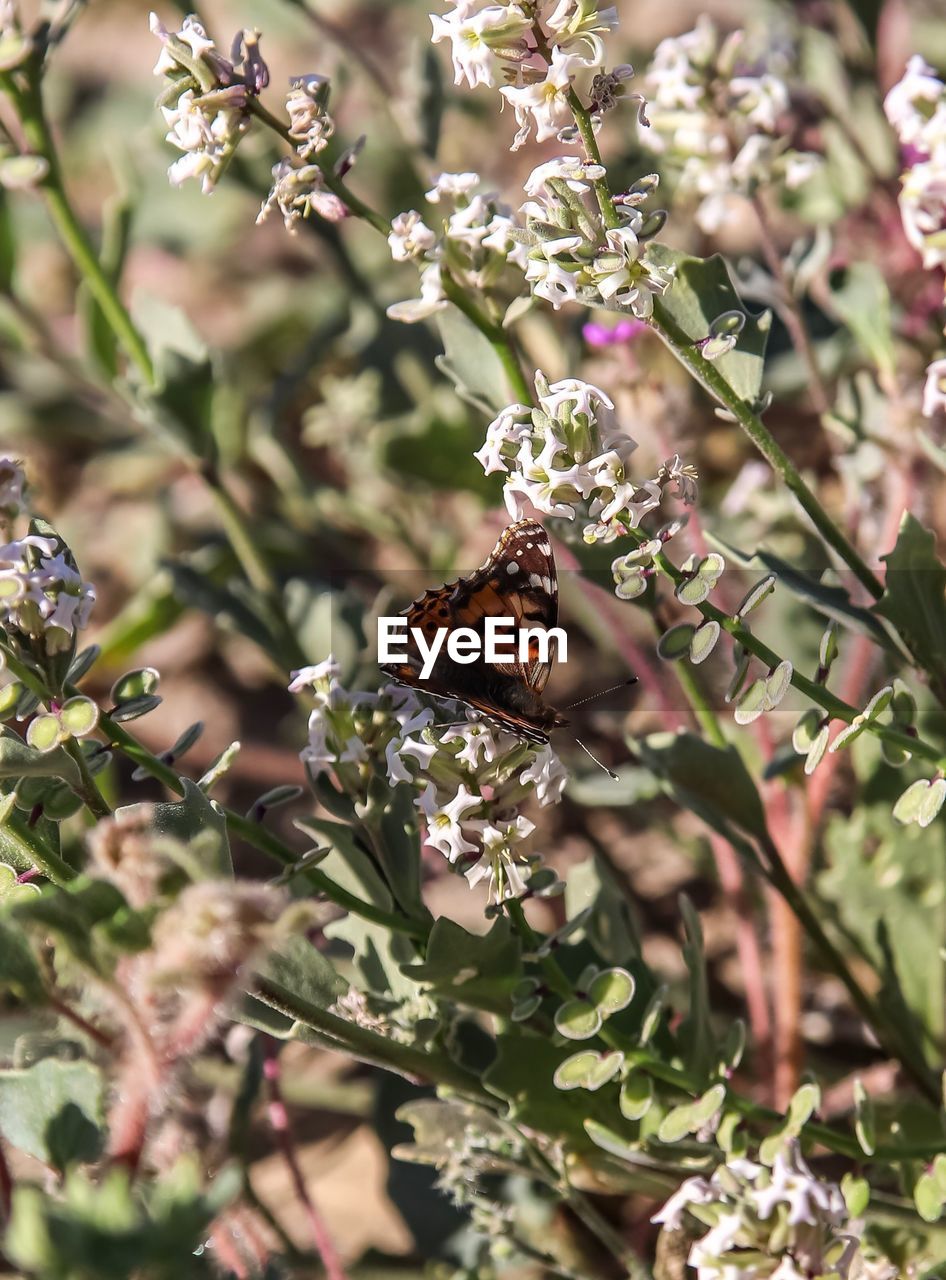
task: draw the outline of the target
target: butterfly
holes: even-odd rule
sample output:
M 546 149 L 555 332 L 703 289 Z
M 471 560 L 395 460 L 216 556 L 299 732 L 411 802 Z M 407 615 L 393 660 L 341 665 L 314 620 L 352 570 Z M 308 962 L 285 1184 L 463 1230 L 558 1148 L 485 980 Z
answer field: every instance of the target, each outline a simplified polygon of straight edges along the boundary
M 422 594 L 402 614 L 408 625 L 407 662 L 381 666 L 387 676 L 436 697 L 454 699 L 472 708 L 500 727 L 534 743 L 548 743 L 550 731 L 569 723 L 542 698 L 553 665 L 550 650 L 542 662 L 537 641 L 531 640 L 529 661 L 517 657 L 506 663 L 489 663 L 483 657 L 464 665 L 452 660 L 442 645 L 429 679 L 421 680 L 422 660 L 411 628 L 417 628 L 427 641 L 440 628 L 470 627 L 483 638 L 486 617 L 513 617 L 516 628 L 555 628 L 558 614 L 557 577 L 550 540 L 543 527 L 533 520 L 521 520 L 505 528 L 483 565 L 467 577 Z

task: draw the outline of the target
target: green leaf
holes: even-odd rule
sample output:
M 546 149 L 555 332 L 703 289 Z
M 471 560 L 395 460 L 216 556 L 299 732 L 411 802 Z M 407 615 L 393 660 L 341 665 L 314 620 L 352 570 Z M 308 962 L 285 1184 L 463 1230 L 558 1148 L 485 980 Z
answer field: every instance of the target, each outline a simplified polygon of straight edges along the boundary
M 520 981 L 522 972 L 521 946 L 508 921 L 503 916 L 497 919 L 486 935 L 471 934 L 446 917 L 440 917 L 433 926 L 429 938 L 426 957 L 424 962 L 401 966 L 401 973 L 456 1002 L 505 1013 L 514 989 Z
M 648 246 L 648 257 L 661 266 L 675 266 L 675 279 L 672 287 L 654 309 L 658 314 L 665 313 L 680 327 L 691 342 L 698 343 L 708 337 L 714 322 L 724 312 L 735 310 L 745 312 L 746 320 L 734 349 L 716 359 L 714 365 L 738 397 L 751 404 L 759 400 L 762 384 L 765 349 L 771 325 L 771 312 L 766 310 L 755 316 L 747 312 L 737 294 L 724 259 L 719 254 L 702 260 L 656 242 Z
M 60 1170 L 75 1162 L 88 1162 L 97 1159 L 103 1144 L 103 1116 L 104 1082 L 99 1069 L 87 1061 L 69 1062 L 54 1058 L 44 1058 L 33 1067 L 22 1071 L 0 1071 L 0 1134 L 11 1145 Z
M 155 668 L 147 667 L 133 670 L 127 673 L 114 682 L 110 694 L 111 703 L 116 706 L 133 699 L 156 694 L 160 681 L 160 674 Z
M 453 383 L 460 397 L 475 406 L 495 413 L 513 400 L 502 363 L 487 338 L 463 313 L 451 305 L 437 314 L 437 323 L 444 346 L 444 355 L 436 360 L 437 366 Z
M 640 741 L 639 748 L 643 761 L 661 781 L 664 788 L 682 807 L 690 809 L 721 834 L 727 835 L 732 826 L 754 838 L 765 838 L 767 834 L 764 810 L 755 785 L 735 747 L 719 748 L 688 732 L 652 734 Z M 726 778 L 726 787 L 719 787 L 719 778 Z
M 654 1087 L 650 1077 L 642 1071 L 627 1077 L 622 1085 L 619 1102 L 621 1114 L 629 1121 L 638 1121 L 646 1115 L 654 1100 Z
M 571 1040 L 583 1040 L 592 1038 L 600 1030 L 602 1023 L 602 1016 L 595 1007 L 582 1000 L 572 1000 L 566 1002 L 557 1009 L 554 1017 L 555 1029 L 562 1035 Z
M 798 1088 L 790 1101 L 788 1111 L 788 1121 L 793 1132 L 798 1133 L 815 1112 L 820 1105 L 821 1099 L 821 1091 L 820 1086 L 812 1082 L 807 1082 Z
M 706 1077 L 717 1055 L 710 1017 L 708 984 L 703 944 L 703 935 L 698 913 L 686 895 L 680 894 L 678 899 L 686 936 L 683 952 L 689 975 L 689 1007 L 687 1016 L 680 1026 L 678 1033 L 679 1041 L 685 1047 L 687 1067 L 698 1080 Z
M 564 1091 L 581 1088 L 591 1091 L 596 1091 L 612 1080 L 620 1071 L 624 1061 L 624 1056 L 619 1050 L 602 1053 L 590 1050 L 586 1050 L 572 1056 L 559 1066 L 553 1076 L 556 1087 Z
M 580 1149 L 588 1149 L 590 1145 L 582 1120 L 589 1115 L 603 1123 L 609 1119 L 614 1123 L 614 1105 L 607 1093 L 580 1090 L 564 1093 L 554 1084 L 554 1076 L 561 1063 L 573 1055 L 572 1045 L 555 1045 L 549 1036 L 538 1036 L 520 1028 L 501 1031 L 496 1038 L 497 1056 L 482 1076 L 486 1090 L 508 1101 L 508 1118 L 553 1138 L 564 1138 Z
M 60 709 L 59 718 L 64 728 L 74 737 L 82 737 L 87 735 L 95 729 L 99 718 L 99 709 L 96 703 L 89 698 L 79 695 L 66 700 Z
M 348 990 L 348 985 L 339 977 L 331 963 L 306 937 L 297 935 L 287 939 L 268 955 L 263 970 L 266 976 L 285 991 L 323 1009 L 332 1005 L 337 998 Z
M 199 863 L 200 869 L 207 878 L 226 878 L 233 875 L 225 815 L 219 805 L 211 799 L 191 780 L 183 778 L 184 797 L 177 803 L 160 803 L 149 807 L 152 813 L 152 824 L 156 832 L 186 844 Z M 134 805 L 121 808 L 118 813 L 135 813 L 141 806 Z
M 887 566 L 884 595 L 873 608 L 876 613 L 889 621 L 904 638 L 915 659 L 928 673 L 939 696 L 946 694 L 946 647 L 942 641 L 946 631 L 946 570 L 936 554 L 934 534 L 926 529 L 908 512 L 903 516 L 895 548 L 882 558 Z
M 599 973 L 590 984 L 587 995 L 590 1002 L 605 1019 L 625 1008 L 631 1003 L 635 990 L 635 982 L 633 976 L 624 969 L 613 968 Z
M 849 328 L 877 369 L 886 378 L 892 377 L 895 371 L 895 359 L 889 290 L 881 270 L 872 263 L 862 261 L 850 264 L 844 271 L 839 283 L 829 286 L 832 307 L 843 323 Z
M 0 778 L 39 777 L 49 778 L 53 777 L 60 778 L 71 784 L 79 782 L 78 770 L 74 761 L 63 750 L 41 751 L 28 745 L 11 730 L 1 727 L 0 732 Z
M 672 627 L 662 634 L 657 643 L 657 653 L 663 659 L 669 661 L 675 661 L 687 656 L 696 630 L 692 624 L 682 623 Z
M 779 584 L 824 616 L 868 635 L 888 651 L 898 652 L 884 628 L 870 610 L 853 603 L 845 588 L 824 583 L 815 573 L 805 573 L 766 549 L 761 549 L 751 554 L 741 551 L 728 542 L 715 538 L 714 542 L 721 546 L 728 556 L 747 569 L 758 564 L 775 574 Z
M 143 917 L 130 909 L 119 889 L 107 882 L 82 876 L 72 881 L 64 888 L 48 885 L 37 894 L 17 902 L 8 909 L 8 917 L 28 930 L 35 929 L 42 938 L 49 933 L 82 966 L 104 976 L 110 975 L 120 953 L 142 949 L 149 942 L 149 933 Z
M 861 1218 L 869 1206 L 870 1198 L 870 1185 L 866 1178 L 856 1176 L 848 1172 L 843 1175 L 840 1184 L 849 1215 L 853 1218 Z
M 12 925 L 4 916 L 0 914 L 0 990 L 11 992 L 18 998 L 34 1007 L 45 1003 L 46 990 L 41 971 L 32 949 L 24 934 Z
M 873 1155 L 876 1148 L 876 1127 L 872 1100 L 867 1093 L 860 1078 L 855 1078 L 853 1089 L 855 1108 L 855 1133 L 862 1150 L 869 1156 Z
M 914 1199 L 919 1216 L 926 1222 L 931 1223 L 937 1222 L 941 1215 L 944 1202 L 944 1196 L 934 1177 L 928 1173 L 924 1173 L 918 1178 L 914 1188 Z
M 674 1108 L 668 1112 L 661 1122 L 658 1131 L 658 1137 L 661 1142 L 671 1144 L 679 1141 L 699 1127 L 694 1117 L 694 1112 L 692 1104 L 685 1104 Z

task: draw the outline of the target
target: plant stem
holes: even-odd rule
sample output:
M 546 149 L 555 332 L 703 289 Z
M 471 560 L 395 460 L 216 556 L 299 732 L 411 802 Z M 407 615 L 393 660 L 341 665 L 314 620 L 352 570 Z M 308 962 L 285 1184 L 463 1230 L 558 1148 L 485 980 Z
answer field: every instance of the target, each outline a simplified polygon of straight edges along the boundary
M 741 645 L 759 659 L 771 670 L 783 660 L 781 656 L 760 640 L 741 622 L 731 617 L 707 600 L 695 606 L 705 619 L 715 621 Z M 849 724 L 859 715 L 860 711 L 819 684 L 793 669 L 791 684 L 826 712 L 829 719 L 838 719 Z M 877 721 L 869 721 L 865 726 L 866 731 L 940 767 L 946 766 L 946 758 L 942 750 L 930 743 Z M 675 565 L 664 552 L 657 552 L 653 561 L 656 567 L 675 584 L 683 583 L 688 576 Z M 648 540 L 647 535 L 630 528 L 627 535 L 639 546 Z
M 805 483 L 800 473 L 750 406 L 737 395 L 712 363 L 708 361 L 672 317 L 659 298 L 655 298 L 653 315 L 647 322 L 705 390 L 731 413 L 757 449 L 783 481 L 826 542 L 848 566 L 874 599 L 879 599 L 883 592 L 883 585 L 842 532 L 829 517 L 818 500 Z M 569 100 L 589 161 L 601 165 L 601 157 L 588 112 L 572 88 Z M 603 220 L 608 228 L 620 226 L 619 218 L 605 177 L 593 183 Z
M 522 404 L 531 405 L 535 402 L 533 392 L 524 373 L 511 337 L 501 324 L 493 321 L 479 308 L 468 292 L 445 270 L 442 274 L 442 286 L 445 295 L 485 336 L 500 361 L 516 399 Z
M 486 1094 L 478 1077 L 469 1072 L 447 1057 L 433 1050 L 421 1050 L 376 1033 L 320 1008 L 268 978 L 257 976 L 251 991 L 262 1002 L 309 1028 L 323 1041 L 365 1062 L 393 1071 L 413 1080 L 423 1080 L 479 1100 L 487 1100 L 491 1106 L 495 1105 L 496 1097 Z
M 26 140 L 34 153 L 46 161 L 49 170 L 40 185 L 50 216 L 65 247 L 119 342 L 149 388 L 153 389 L 157 382 L 154 366 L 143 339 L 102 266 L 84 231 L 65 192 L 59 158 L 45 117 L 39 66 L 33 62 L 27 69 L 25 86 L 12 75 L 0 77 L 0 84 L 14 102 Z
M 736 394 L 712 362 L 706 360 L 699 349 L 676 322 L 660 299 L 655 299 L 653 314 L 648 323 L 705 390 L 730 412 L 757 449 L 791 492 L 824 540 L 850 569 L 874 599 L 879 599 L 883 593 L 883 585 L 843 533 L 828 516 L 818 499 L 807 486 L 799 471 L 749 405 Z
M 319 169 L 327 188 L 333 192 L 344 204 L 352 214 L 367 222 L 382 235 L 387 236 L 390 231 L 390 224 L 388 220 L 352 192 L 336 174 L 331 166 L 322 164 L 313 156 L 308 162 Z M 294 149 L 298 141 L 291 136 L 288 125 L 270 112 L 256 97 L 249 97 L 248 107 L 252 114 L 276 133 Z
M 79 774 L 79 782 L 71 785 L 75 793 L 83 802 L 91 814 L 98 820 L 111 816 L 111 808 L 101 794 L 89 769 L 79 742 L 71 736 L 64 744 L 64 749 L 74 762 Z
M 13 843 L 21 854 L 45 877 L 53 884 L 63 887 L 78 876 L 78 872 L 56 853 L 45 845 L 34 828 L 30 826 L 25 816 L 14 808 L 4 821 L 3 838 Z

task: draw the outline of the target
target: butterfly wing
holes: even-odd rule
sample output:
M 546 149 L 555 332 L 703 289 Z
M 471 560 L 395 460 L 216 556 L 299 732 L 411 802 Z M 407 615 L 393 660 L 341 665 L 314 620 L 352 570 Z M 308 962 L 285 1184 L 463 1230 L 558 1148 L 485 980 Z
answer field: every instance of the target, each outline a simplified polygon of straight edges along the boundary
M 551 545 L 546 531 L 536 521 L 522 520 L 506 528 L 482 567 L 468 578 L 459 580 L 453 587 L 454 607 L 459 624 L 481 630 L 486 617 L 513 617 L 517 632 L 524 628 L 547 631 L 556 626 L 558 614 L 558 596 L 557 579 Z M 517 658 L 509 663 L 492 664 L 495 670 L 521 680 L 536 694 L 542 693 L 548 681 L 552 666 L 551 653 L 547 651 L 547 661 L 540 661 L 538 641 L 533 639 L 530 646 L 530 658 L 524 662 Z
M 541 662 L 538 642 L 533 640 L 527 662 L 517 658 L 507 663 L 488 663 L 482 658 L 475 663 L 459 665 L 441 653 L 428 679 L 421 679 L 422 658 L 413 633 L 415 627 L 428 643 L 439 628 L 469 627 L 483 636 L 487 617 L 512 617 L 516 627 L 548 630 L 556 625 L 558 613 L 557 581 L 551 545 L 542 525 L 526 519 L 506 527 L 484 564 L 468 577 L 423 594 L 403 612 L 408 624 L 407 661 L 382 668 L 392 677 L 435 696 L 453 698 L 466 703 L 512 731 L 538 741 L 548 741 L 547 724 L 556 721 L 555 713 L 541 705 L 541 694 L 547 683 L 552 665 L 551 653 Z

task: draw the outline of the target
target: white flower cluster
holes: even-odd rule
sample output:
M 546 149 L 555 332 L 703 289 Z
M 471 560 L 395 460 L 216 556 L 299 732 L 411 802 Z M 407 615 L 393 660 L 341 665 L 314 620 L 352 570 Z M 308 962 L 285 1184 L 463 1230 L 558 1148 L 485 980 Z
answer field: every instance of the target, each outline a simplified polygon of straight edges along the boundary
M 682 1227 L 685 1213 L 709 1229 L 692 1245 L 688 1260 L 700 1280 L 804 1280 L 812 1276 L 850 1280 L 863 1274 L 866 1261 L 857 1235 L 852 1232 L 843 1196 L 837 1185 L 817 1179 L 805 1162 L 795 1142 L 790 1142 L 776 1157 L 771 1169 L 744 1159 L 732 1159 L 717 1169 L 709 1179 L 695 1177 L 687 1179 L 652 1220 L 672 1230 Z M 871 1260 L 870 1273 L 878 1277 L 894 1277 L 898 1271 Z
M 514 110 L 518 127 L 512 150 L 520 148 L 534 130 L 538 142 L 555 137 L 571 141 L 574 128 L 570 98 L 577 78 L 590 79 L 602 72 L 605 63 L 602 35 L 617 25 L 617 10 L 612 6 L 601 9 L 595 0 L 540 0 L 536 2 L 491 3 L 487 0 L 455 0 L 449 12 L 441 16 L 432 13 L 433 43 L 450 42 L 456 84 L 495 86 L 502 79 L 501 94 Z
M 577 504 L 586 502 L 591 522 L 583 529 L 585 542 L 611 542 L 631 528 L 636 528 L 645 514 L 659 506 L 664 485 L 673 480 L 679 493 L 692 497 L 692 471 L 682 466 L 677 458 L 662 467 L 657 478 L 639 483 L 630 477 L 626 464 L 637 443 L 617 426 L 612 402 L 600 388 L 573 377 L 550 385 L 538 370 L 535 376 L 536 407 L 514 404 L 506 407 L 488 427 L 485 444 L 475 455 L 486 473 L 506 472 L 505 501 L 512 518 L 520 519 L 529 505 L 543 514 L 575 519 Z
M 154 13 L 150 14 L 150 29 L 163 46 L 153 72 L 169 82 L 159 102 L 168 130 L 165 139 L 184 154 L 169 167 L 169 181 L 178 186 L 190 178 L 200 181 L 203 194 L 211 193 L 250 123 L 248 100 L 268 84 L 268 71 L 259 53 L 257 32 L 243 31 L 236 36 L 229 58 L 222 56 L 198 19 L 192 15 L 185 18 L 179 31 L 171 33 Z
M 315 164 L 297 164 L 293 157 L 283 157 L 272 169 L 273 185 L 261 208 L 256 220 L 257 224 L 262 223 L 274 209 L 278 209 L 289 232 L 295 234 L 299 221 L 313 213 L 330 222 L 338 222 L 348 216 L 347 205 L 326 186 L 322 170 Z
M 335 123 L 328 110 L 330 83 L 325 76 L 311 74 L 291 79 L 286 108 L 290 118 L 289 133 L 296 145 L 293 154 L 278 161 L 272 168 L 273 185 L 257 216 L 257 224 L 262 223 L 274 209 L 278 209 L 289 232 L 295 234 L 299 220 L 314 214 L 330 222 L 339 222 L 350 214 L 346 204 L 328 186 L 323 169 L 315 159 L 327 146 L 335 131 Z M 335 165 L 335 172 L 341 176 L 350 169 L 361 146 L 360 141 L 355 147 L 345 152 Z
M 84 582 L 63 551 L 57 551 L 57 539 L 31 534 L 0 547 L 0 615 L 4 628 L 18 632 L 34 641 L 42 641 L 46 652 L 52 654 L 68 649 L 77 630 L 85 627 L 95 600 L 95 589 L 91 584 Z
M 946 267 L 946 86 L 920 56 L 916 55 L 910 59 L 903 77 L 887 94 L 884 104 L 885 113 L 901 144 L 904 170 L 899 201 L 904 229 L 908 240 L 922 256 L 924 267 L 931 269 Z
M 531 794 L 542 806 L 559 802 L 567 774 L 552 748 L 529 743 L 471 716 L 468 723 L 437 727 L 433 710 L 410 689 L 392 683 L 376 693 L 346 691 L 339 682 L 339 666 L 331 656 L 324 662 L 294 673 L 290 691 L 310 690 L 316 702 L 309 721 L 309 742 L 300 755 L 314 777 L 330 774 L 350 796 L 367 796 L 368 781 L 380 771 L 390 785 L 409 783 L 416 791 L 415 803 L 426 827 L 427 843 L 444 854 L 451 864 L 461 867 L 471 885 L 487 880 L 494 900 L 523 893 L 526 887 L 522 877 L 520 847 L 535 825 L 517 810 Z
M 517 236 L 511 212 L 493 193 L 478 191 L 482 181 L 475 172 L 442 173 L 426 195 L 427 210 L 422 214 L 414 209 L 401 214 L 393 220 L 388 240 L 394 261 L 415 261 L 421 269 L 421 298 L 396 303 L 387 309 L 389 317 L 408 323 L 421 321 L 447 305 L 442 284 L 442 267 L 448 265 L 467 287 L 483 290 L 495 282 L 508 261 L 525 270 L 527 249 Z M 436 225 L 436 231 L 426 223 L 425 218 Z
M 680 167 L 679 194 L 698 199 L 696 219 L 702 230 L 711 234 L 721 226 L 733 198 L 746 196 L 761 186 L 779 182 L 791 190 L 802 185 L 822 166 L 820 156 L 793 149 L 781 123 L 789 107 L 788 66 L 782 54 L 774 50 L 749 51 L 747 33 L 737 30 L 723 40 L 712 21 L 703 14 L 692 32 L 660 42 L 644 81 L 650 128 L 640 132 L 640 142 Z
M 591 184 L 605 176 L 604 167 L 572 157 L 560 157 L 546 162 L 534 170 L 524 186 L 529 199 L 522 207 L 531 244 L 525 273 L 534 294 L 550 302 L 556 310 L 567 302 L 623 308 L 644 320 L 652 314 L 654 296 L 666 293 L 673 283 L 673 271 L 649 260 L 645 241 L 660 228 L 662 217 L 645 218 L 637 205 L 656 188 L 656 176 L 649 176 L 639 187 L 623 196 L 620 208 L 621 227 L 604 229 L 591 193 Z
M 946 85 L 918 54 L 909 59 L 903 78 L 887 94 L 884 104 L 885 113 L 900 142 L 903 165 L 899 203 L 904 231 L 909 242 L 920 254 L 925 268 L 933 270 L 946 268 Z M 924 416 L 931 417 L 946 408 L 946 358 L 939 358 L 927 368 L 922 409 Z

